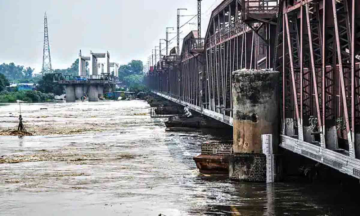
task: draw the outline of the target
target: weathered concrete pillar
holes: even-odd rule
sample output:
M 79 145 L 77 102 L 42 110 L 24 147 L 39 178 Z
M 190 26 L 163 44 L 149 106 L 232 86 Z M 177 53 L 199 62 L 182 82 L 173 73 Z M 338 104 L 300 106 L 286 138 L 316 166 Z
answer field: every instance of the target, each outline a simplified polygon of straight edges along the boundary
M 104 87 L 100 85 L 98 87 L 97 85 L 98 97 L 100 98 L 104 97 Z
M 66 89 L 66 102 L 75 102 L 75 90 L 73 85 L 67 85 L 65 89 Z
M 272 134 L 272 142 L 274 145 L 274 152 L 276 152 L 279 136 L 279 72 L 256 70 L 241 70 L 233 72 L 232 86 L 233 108 L 233 154 L 230 159 L 229 166 L 229 174 L 231 179 L 249 181 L 258 181 L 262 182 L 266 181 L 266 158 L 262 151 L 262 145 L 261 134 Z
M 98 75 L 97 64 L 97 58 L 91 51 L 90 56 L 90 74 L 91 76 L 95 76 Z
M 99 100 L 98 95 L 98 89 L 96 85 L 90 85 L 89 88 L 89 92 L 88 90 L 89 94 L 88 92 L 89 96 L 88 94 L 89 101 L 93 102 L 97 102 Z
M 83 95 L 84 95 L 83 87 L 82 85 L 78 85 L 76 86 L 75 87 L 75 96 L 77 100 L 80 100 Z
M 87 96 L 88 96 L 88 91 L 89 87 L 90 86 L 86 85 L 84 87 L 84 95 Z

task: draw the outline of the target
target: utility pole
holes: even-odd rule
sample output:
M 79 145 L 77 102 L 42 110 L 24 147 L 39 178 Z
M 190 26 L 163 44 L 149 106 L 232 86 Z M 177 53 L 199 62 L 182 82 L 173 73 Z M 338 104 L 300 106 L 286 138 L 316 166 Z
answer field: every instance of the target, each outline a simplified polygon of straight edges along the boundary
M 154 49 L 152 49 L 152 66 L 154 66 Z
M 164 39 L 159 39 L 159 51 L 160 61 L 162 57 L 162 44 L 164 44 L 160 42 L 164 40 L 165 41 L 167 40 Z
M 155 46 L 155 67 L 157 64 L 157 47 L 159 46 Z
M 169 29 L 174 30 L 174 28 L 172 27 L 166 27 L 166 56 L 170 55 L 169 54 L 169 34 L 172 33 L 174 32 L 170 32 L 168 31 Z
M 201 40 L 201 1 L 203 0 L 198 0 L 198 35 L 200 42 Z
M 45 12 L 44 21 L 44 37 L 43 54 L 43 58 L 42 73 L 43 75 L 47 73 L 51 73 L 53 72 L 52 67 L 50 49 L 49 38 L 48 29 L 47 16 Z
M 181 15 L 180 14 L 181 10 L 188 10 L 185 8 L 178 8 L 177 11 L 177 53 L 179 56 L 180 50 L 180 19 Z
M 160 70 L 161 68 L 162 53 L 162 46 L 160 45 L 164 44 L 160 42 L 164 40 L 165 41 L 167 40 L 163 39 L 160 39 L 159 42 L 159 49 L 160 63 Z

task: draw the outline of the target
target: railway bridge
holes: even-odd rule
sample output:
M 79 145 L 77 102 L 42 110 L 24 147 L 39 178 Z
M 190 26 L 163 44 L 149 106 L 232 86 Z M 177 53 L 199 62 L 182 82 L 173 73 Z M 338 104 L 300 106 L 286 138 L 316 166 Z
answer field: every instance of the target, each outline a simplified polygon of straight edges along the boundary
M 274 155 L 278 146 L 323 164 L 354 177 L 360 179 L 360 0 L 224 0 L 213 10 L 204 39 L 200 29 L 191 32 L 184 38 L 181 52 L 162 57 L 148 72 L 146 80 L 147 84 L 155 94 L 229 125 L 234 128 L 234 143 L 232 147 L 232 154 L 242 154 L 238 167 L 250 160 L 243 158 L 253 154 L 251 164 L 264 159 L 256 159 L 258 154 L 265 154 L 264 150 L 257 145 L 262 134 L 272 134 Z M 231 172 L 246 180 L 252 180 L 248 175 L 236 172 L 235 167 Z M 249 168 L 248 172 L 256 172 L 257 169 Z

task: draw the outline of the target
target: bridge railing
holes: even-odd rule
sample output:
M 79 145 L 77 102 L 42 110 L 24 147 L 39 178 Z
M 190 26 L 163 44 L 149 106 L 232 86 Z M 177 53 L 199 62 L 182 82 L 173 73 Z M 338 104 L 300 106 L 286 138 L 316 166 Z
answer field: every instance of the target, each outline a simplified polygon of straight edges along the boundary
M 278 11 L 278 0 L 242 0 L 242 19 L 245 21 L 255 16 L 255 17 L 270 18 L 275 17 Z

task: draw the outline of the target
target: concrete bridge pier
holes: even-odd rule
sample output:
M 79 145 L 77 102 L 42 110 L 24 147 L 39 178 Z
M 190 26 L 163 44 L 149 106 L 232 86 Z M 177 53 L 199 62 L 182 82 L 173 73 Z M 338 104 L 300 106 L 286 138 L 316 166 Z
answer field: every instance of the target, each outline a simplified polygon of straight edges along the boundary
M 98 96 L 99 98 L 103 98 L 104 96 L 104 87 L 100 85 L 97 86 Z
M 88 85 L 84 85 L 83 91 L 85 92 L 83 92 L 85 96 L 88 96 L 88 92 L 89 88 Z
M 272 139 L 273 151 L 275 154 L 277 151 L 277 146 L 279 142 L 279 101 L 280 97 L 279 92 L 279 72 L 256 70 L 242 70 L 233 72 L 232 85 L 233 111 L 233 153 L 230 157 L 229 164 L 229 175 L 230 179 L 243 181 L 266 182 L 266 157 L 262 149 L 262 140 L 261 138 L 263 134 L 271 134 Z
M 73 85 L 66 85 L 65 89 L 66 91 L 66 102 L 75 102 L 76 98 L 75 100 L 75 89 Z
M 99 100 L 98 95 L 98 90 L 97 85 L 90 85 L 89 88 L 88 93 L 88 97 L 90 102 L 97 102 Z
M 82 85 L 76 85 L 75 88 L 75 96 L 77 100 L 80 100 L 83 95 L 84 97 L 84 89 Z

